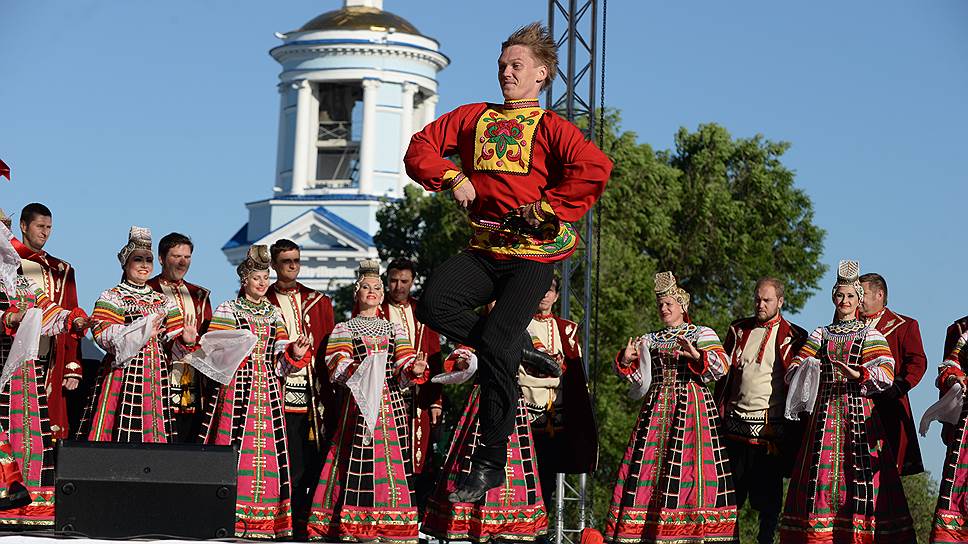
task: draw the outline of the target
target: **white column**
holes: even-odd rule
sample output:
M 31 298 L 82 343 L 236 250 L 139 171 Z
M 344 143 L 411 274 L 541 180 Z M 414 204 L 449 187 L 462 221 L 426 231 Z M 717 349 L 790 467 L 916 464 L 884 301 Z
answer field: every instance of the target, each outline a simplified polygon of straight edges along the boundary
M 319 112 L 320 104 L 318 94 L 319 90 L 318 87 L 310 83 L 309 101 L 307 129 L 306 165 L 307 171 L 307 188 L 314 188 L 317 177 L 318 148 L 317 145 L 319 129 Z
M 400 147 L 399 180 L 397 190 L 397 197 L 403 197 L 403 189 L 407 184 L 411 182 L 405 170 L 403 163 L 403 157 L 406 151 L 409 146 L 410 140 L 414 132 L 413 125 L 414 96 L 418 88 L 416 84 L 408 82 L 403 84 L 401 117 L 400 130 Z
M 277 193 L 285 191 L 282 181 L 282 172 L 284 168 L 285 160 L 284 156 L 285 148 L 285 141 L 288 135 L 286 133 L 286 117 L 285 113 L 286 103 L 286 91 L 288 84 L 278 86 L 280 97 L 279 121 L 277 141 L 277 163 L 275 179 L 275 185 L 273 189 L 273 197 Z
M 439 99 L 439 97 L 435 94 L 428 97 L 424 100 L 422 127 L 424 127 L 436 119 L 436 105 Z
M 311 90 L 309 83 L 305 80 L 301 80 L 297 84 L 298 90 L 294 145 L 294 154 L 292 176 L 292 194 L 303 194 L 305 190 L 307 181 L 307 156 L 308 148 L 312 143 L 307 139 L 309 121 Z
M 358 193 L 363 194 L 368 194 L 372 192 L 374 166 L 376 150 L 376 116 L 377 96 L 381 81 L 374 79 L 364 79 L 362 83 L 364 88 L 363 97 L 363 114 L 359 168 L 359 186 Z

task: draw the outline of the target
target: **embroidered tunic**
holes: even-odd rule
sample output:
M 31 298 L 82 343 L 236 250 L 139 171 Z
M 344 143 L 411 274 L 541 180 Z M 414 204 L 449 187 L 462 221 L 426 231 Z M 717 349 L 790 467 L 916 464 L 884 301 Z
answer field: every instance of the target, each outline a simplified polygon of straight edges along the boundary
M 408 174 L 430 192 L 453 188 L 470 178 L 477 195 L 470 207 L 472 225 L 475 231 L 470 247 L 498 256 L 523 258 L 547 262 L 564 259 L 574 251 L 578 237 L 570 223 L 579 220 L 603 192 L 611 170 L 610 160 L 574 126 L 551 111 L 540 108 L 536 98 L 496 104 L 482 103 L 468 104 L 444 115 L 413 136 L 404 160 Z M 549 232 L 540 238 L 510 235 L 500 229 L 500 219 L 517 207 L 544 199 L 543 211 L 560 220 L 551 223 Z M 459 153 L 463 171 L 444 158 Z
M 294 361 L 286 351 L 289 339 L 286 327 L 277 309 L 265 299 L 257 303 L 242 297 L 221 303 L 214 312 L 209 331 L 247 329 L 257 336 L 256 346 L 246 360 L 242 362 L 231 382 L 219 390 L 210 404 L 202 430 L 202 440 L 209 444 L 235 446 L 239 453 L 235 536 L 241 538 L 271 539 L 288 537 L 292 535 L 291 488 L 281 377 L 306 365 L 311 355 L 308 351 L 301 361 Z
M 930 541 L 936 543 L 959 543 L 968 542 L 968 402 L 964 402 L 959 420 L 952 434 L 947 435 L 948 445 L 941 480 L 940 490 L 934 518 Z M 937 385 L 943 395 L 951 387 L 947 383 L 949 377 L 965 377 L 965 369 L 962 364 L 968 342 L 968 331 L 960 335 L 940 366 Z
M 887 342 L 881 333 L 857 320 L 849 320 L 818 328 L 809 337 L 787 370 L 787 381 L 808 358 L 820 359 L 821 376 L 817 398 L 792 475 L 780 530 L 780 540 L 785 543 L 851 542 L 856 543 L 911 543 L 915 541 L 912 523 L 895 463 L 894 454 L 886 442 L 883 426 L 868 396 L 891 385 L 894 377 L 894 362 Z M 831 361 L 844 362 L 862 373 L 859 381 L 845 379 Z
M 394 543 L 416 543 L 418 538 L 417 513 L 408 483 L 408 466 L 402 446 L 401 428 L 406 428 L 407 415 L 400 389 L 426 381 L 428 375 L 413 376 L 414 351 L 404 330 L 383 319 L 358 316 L 337 325 L 330 336 L 326 354 L 330 378 L 336 383 L 346 383 L 367 359 L 375 361 L 381 353 L 386 355 L 385 371 L 386 378 L 378 399 L 367 398 L 367 402 L 379 403 L 375 429 L 371 432 L 353 394 L 344 390 L 342 405 L 333 442 L 327 454 L 313 498 L 308 527 L 310 540 L 377 540 Z
M 728 369 L 727 357 L 715 332 L 706 327 L 685 323 L 642 336 L 639 340 L 650 353 L 652 364 L 652 383 L 645 395 L 639 418 L 634 428 L 619 471 L 606 523 L 605 539 L 610 543 L 641 542 L 735 542 L 737 513 L 730 469 L 720 434 L 720 419 L 714 400 L 705 383 L 722 377 Z M 639 362 L 623 363 L 621 351 L 616 360 L 616 371 L 635 385 L 641 385 L 643 377 L 639 371 Z M 678 340 L 682 336 L 696 346 L 702 356 L 695 362 L 681 354 Z
M 18 508 L 0 511 L 0 525 L 20 525 L 25 527 L 54 526 L 54 456 L 53 439 L 49 416 L 47 391 L 45 386 L 49 359 L 40 359 L 35 361 L 26 361 L 12 376 L 10 381 L 0 393 L 0 428 L 7 430 L 7 437 L 0 439 L 0 464 L 5 469 L 11 460 L 19 467 L 20 477 L 16 479 L 23 484 L 31 494 L 32 503 Z M 74 319 L 85 315 L 82 310 L 68 311 L 53 303 L 40 286 L 21 274 L 17 279 L 17 298 L 11 302 L 0 292 L 0 309 L 5 311 L 14 303 L 19 303 L 25 310 L 36 307 L 43 311 L 41 341 L 66 332 Z M 17 329 L 7 328 L 5 318 L 1 317 L 4 331 L 0 336 L 0 369 L 4 365 Z M 10 460 L 4 459 L 4 445 L 12 455 Z
M 186 350 L 180 341 L 183 325 L 182 313 L 172 300 L 146 285 L 139 286 L 123 282 L 102 293 L 95 305 L 93 335 L 95 340 L 107 353 L 78 431 L 78 439 L 96 441 L 125 442 L 171 442 L 173 437 L 173 419 L 169 382 L 169 372 L 172 350 L 177 359 L 183 357 Z M 121 367 L 115 364 L 115 355 L 121 345 L 124 328 L 142 317 L 151 318 L 156 315 L 164 315 L 163 329 L 159 337 L 151 337 L 133 359 Z

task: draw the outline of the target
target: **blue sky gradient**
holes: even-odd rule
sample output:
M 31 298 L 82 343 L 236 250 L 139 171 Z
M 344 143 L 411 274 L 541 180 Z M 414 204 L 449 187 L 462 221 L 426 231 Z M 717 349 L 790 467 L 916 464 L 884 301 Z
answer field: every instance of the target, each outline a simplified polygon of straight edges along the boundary
M 933 381 L 946 325 L 968 312 L 963 282 L 968 261 L 959 232 L 968 198 L 965 130 L 968 125 L 968 3 L 956 0 L 781 3 L 771 2 L 647 2 L 612 0 L 609 4 L 606 103 L 622 111 L 623 127 L 656 148 L 668 148 L 677 129 L 716 121 L 737 137 L 757 134 L 794 144 L 783 161 L 797 172 L 797 183 L 813 197 L 817 223 L 827 230 L 825 261 L 831 268 L 823 287 L 794 320 L 808 329 L 829 321 L 832 309 L 827 293 L 839 258 L 859 258 L 863 271 L 880 271 L 890 282 L 890 307 L 919 319 L 930 364 L 926 378 L 912 395 L 916 418 L 936 397 Z M 233 295 L 236 273 L 218 250 L 248 218 L 243 203 L 270 196 L 276 159 L 278 66 L 267 51 L 280 43 L 272 34 L 295 29 L 319 13 L 341 6 L 337 0 L 270 2 L 214 0 L 172 2 L 73 0 L 38 2 L 0 0 L 0 155 L 13 169 L 13 182 L 0 182 L 0 206 L 10 213 L 36 199 L 54 210 L 54 233 L 47 249 L 77 266 L 81 303 L 90 308 L 99 293 L 119 279 L 116 255 L 132 223 L 152 228 L 156 238 L 175 229 L 191 235 L 197 245 L 190 279 L 213 289 L 216 302 Z M 409 19 L 424 33 L 438 40 L 453 64 L 440 74 L 440 114 L 468 101 L 500 99 L 495 62 L 501 40 L 518 25 L 547 18 L 546 2 L 534 0 L 488 10 L 483 4 L 437 0 L 386 0 L 385 8 Z M 935 428 L 922 442 L 926 465 L 938 476 L 944 451 Z M 648 293 L 643 298 L 645 311 L 652 311 Z

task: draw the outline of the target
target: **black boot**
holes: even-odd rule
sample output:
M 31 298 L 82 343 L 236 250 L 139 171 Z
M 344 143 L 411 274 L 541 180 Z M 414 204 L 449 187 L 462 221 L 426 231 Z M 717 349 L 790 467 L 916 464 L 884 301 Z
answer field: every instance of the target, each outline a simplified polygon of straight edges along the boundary
M 473 460 L 474 467 L 456 490 L 448 496 L 450 503 L 475 503 L 481 500 L 490 489 L 500 486 L 505 480 L 505 472 L 504 467 L 485 460 Z
M 29 493 L 25 487 L 18 482 L 15 482 L 10 484 L 7 495 L 0 499 L 0 510 L 6 510 L 21 507 L 30 504 L 32 500 Z
M 532 347 L 522 349 L 521 357 L 521 364 L 533 375 L 556 377 L 560 377 L 562 373 L 561 367 L 555 359 L 546 353 L 537 350 Z

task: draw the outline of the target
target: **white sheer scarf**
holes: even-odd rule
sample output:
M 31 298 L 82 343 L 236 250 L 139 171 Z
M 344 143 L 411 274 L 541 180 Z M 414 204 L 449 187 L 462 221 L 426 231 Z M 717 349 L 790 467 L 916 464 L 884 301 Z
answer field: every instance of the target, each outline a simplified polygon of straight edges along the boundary
M 386 380 L 386 367 L 389 356 L 387 352 L 376 352 L 367 356 L 361 363 L 353 374 L 346 380 L 346 384 L 353 396 L 364 419 L 365 428 L 364 437 L 364 444 L 370 444 L 374 435 L 379 416 L 383 398 L 383 391 Z
M 472 351 L 460 348 L 454 351 L 453 356 L 467 355 L 468 368 L 463 370 L 456 370 L 449 372 L 436 375 L 430 380 L 434 383 L 447 384 L 458 384 L 463 383 L 470 379 L 476 372 L 478 368 L 478 359 L 476 354 Z
M 223 385 L 229 384 L 240 366 L 253 351 L 258 340 L 257 336 L 247 329 L 225 330 L 211 331 L 202 336 L 197 350 L 191 353 L 184 361 L 209 378 Z
M 25 362 L 37 360 L 38 356 L 43 314 L 42 310 L 38 308 L 30 308 L 25 313 L 18 327 L 9 353 L 0 374 L 0 389 L 4 388 L 15 373 Z
M 630 377 L 632 381 L 628 394 L 632 400 L 638 400 L 644 397 L 647 393 L 652 383 L 652 364 L 650 348 L 647 341 L 647 336 L 643 336 L 637 346 L 639 358 L 639 369 Z
M 931 423 L 934 421 L 956 425 L 959 421 L 963 407 L 964 399 L 964 391 L 961 384 L 956 382 L 938 401 L 930 406 L 925 412 L 920 420 L 919 429 L 920 436 L 926 436 Z
M 115 343 L 115 359 L 113 363 L 113 368 L 124 368 L 136 357 L 141 350 L 148 342 L 152 336 L 153 328 L 152 323 L 158 314 L 148 314 L 150 315 L 140 317 L 128 325 L 123 327 L 119 334 Z
M 813 413 L 818 394 L 821 374 L 820 360 L 813 357 L 805 358 L 795 371 L 790 381 L 786 399 L 785 418 L 796 421 L 800 419 L 799 414 L 803 412 Z
M 21 260 L 19 255 L 13 246 L 10 241 L 14 237 L 8 228 L 2 223 L 0 223 L 0 290 L 4 291 L 11 299 L 16 297 L 16 289 L 17 271 L 21 264 Z

